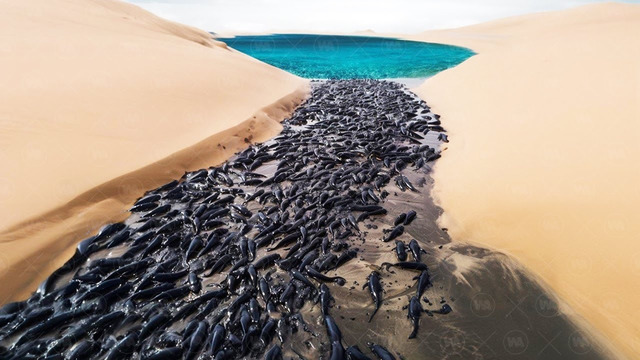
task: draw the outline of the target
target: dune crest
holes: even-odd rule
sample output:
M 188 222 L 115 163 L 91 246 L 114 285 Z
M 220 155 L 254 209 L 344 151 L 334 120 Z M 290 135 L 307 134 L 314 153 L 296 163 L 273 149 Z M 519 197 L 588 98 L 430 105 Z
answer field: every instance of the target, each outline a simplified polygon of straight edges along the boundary
M 0 297 L 1 303 L 25 297 L 54 269 L 58 267 L 72 254 L 76 243 L 94 232 L 106 222 L 124 219 L 129 205 L 145 191 L 181 176 L 184 172 L 220 163 L 251 142 L 266 140 L 281 131 L 279 123 L 306 97 L 307 81 L 229 49 L 206 32 L 162 19 L 133 5 L 113 0 L 34 0 L 16 1 L 0 0 L 0 24 L 3 46 L 0 50 L 0 145 L 0 165 L 4 171 L 0 179 L 0 280 L 4 284 Z
M 443 72 L 428 80 L 416 90 L 441 116 L 452 140 L 435 170 L 435 194 L 446 215 L 442 220 L 454 239 L 484 244 L 513 255 L 551 287 L 577 314 L 604 335 L 621 357 L 634 358 L 640 351 L 640 301 L 638 281 L 640 274 L 640 213 L 636 210 L 640 199 L 640 168 L 636 165 L 640 152 L 640 50 L 640 5 L 607 3 L 580 7 L 565 11 L 526 15 L 458 29 L 426 32 L 409 38 L 465 46 L 480 53 L 457 67 Z

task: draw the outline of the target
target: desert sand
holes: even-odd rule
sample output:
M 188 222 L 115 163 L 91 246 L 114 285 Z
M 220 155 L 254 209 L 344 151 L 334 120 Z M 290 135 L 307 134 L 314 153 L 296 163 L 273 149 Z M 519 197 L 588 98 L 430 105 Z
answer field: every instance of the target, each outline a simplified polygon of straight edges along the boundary
M 454 30 L 426 32 L 409 38 L 469 47 L 479 53 L 467 61 L 428 80 L 416 90 L 441 116 L 452 141 L 435 169 L 435 194 L 446 215 L 442 222 L 454 239 L 487 245 L 512 255 L 542 279 L 578 315 L 610 341 L 621 357 L 636 358 L 640 347 L 640 213 L 637 208 L 640 201 L 640 120 L 640 5 L 608 3 L 581 7 L 565 11 L 527 15 Z
M 0 303 L 26 297 L 47 276 L 71 256 L 77 242 L 90 235 L 107 222 L 124 219 L 131 203 L 145 191 L 181 176 L 184 172 L 220 163 L 249 142 L 266 140 L 281 131 L 280 121 L 306 96 L 306 81 L 227 48 L 223 43 L 213 41 L 208 33 L 161 19 L 133 5 L 111 0 L 0 0 L 0 22 L 2 45 L 0 57 L 0 166 L 3 170 L 0 179 L 0 280 L 3 285 L 0 295 Z
M 442 223 L 456 240 L 484 244 L 513 255 L 563 299 L 571 310 L 612 343 L 621 356 L 634 357 L 640 350 L 639 280 L 640 274 L 640 215 L 635 206 L 640 200 L 640 169 L 635 162 L 640 152 L 640 46 L 640 6 L 610 3 L 586 6 L 567 11 L 523 16 L 453 30 L 431 31 L 407 38 L 465 46 L 479 52 L 473 58 L 428 80 L 416 90 L 443 118 L 452 140 L 435 170 L 437 199 L 447 214 Z M 1 303 L 27 296 L 39 282 L 71 255 L 75 244 L 107 222 L 126 218 L 128 206 L 144 191 L 181 176 L 183 172 L 219 163 L 250 142 L 264 140 L 279 132 L 279 123 L 305 96 L 307 82 L 224 47 L 202 31 L 163 20 L 132 5 L 110 0 L 0 0 L 3 47 L 0 51 L 0 138 L 2 175 L 0 179 L 0 259 Z

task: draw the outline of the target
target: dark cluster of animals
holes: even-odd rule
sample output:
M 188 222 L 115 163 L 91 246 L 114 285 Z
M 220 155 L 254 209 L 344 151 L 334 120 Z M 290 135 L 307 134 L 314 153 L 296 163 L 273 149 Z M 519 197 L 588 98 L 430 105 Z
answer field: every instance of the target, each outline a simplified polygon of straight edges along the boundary
M 406 168 L 424 169 L 440 155 L 423 141 L 428 131 L 442 131 L 438 118 L 431 113 L 427 105 L 397 83 L 371 80 L 314 81 L 311 97 L 286 121 L 282 134 L 267 143 L 252 145 L 222 165 L 185 174 L 183 178 L 146 193 L 131 209 L 132 214 L 126 222 L 108 225 L 78 245 L 74 256 L 53 273 L 28 300 L 8 304 L 0 309 L 0 359 L 185 359 L 292 358 L 292 347 L 284 347 L 287 338 L 306 329 L 306 322 L 316 322 L 326 329 L 317 358 L 344 359 L 395 359 L 398 355 L 374 342 L 365 350 L 346 344 L 332 313 L 338 310 L 330 289 L 346 284 L 347 280 L 337 275 L 343 265 L 356 261 L 359 250 L 353 238 L 387 212 L 384 206 L 388 191 L 419 191 L 403 173 Z M 427 267 L 422 261 L 423 250 L 415 239 L 407 244 L 400 238 L 417 216 L 415 210 L 399 215 L 382 238 L 366 238 L 367 242 L 392 242 L 398 262 L 380 264 L 380 271 L 393 266 L 417 272 L 416 292 L 406 308 L 415 328 L 409 337 L 417 336 L 419 318 L 424 311 L 419 299 L 431 283 Z M 383 302 L 383 287 L 378 270 L 364 279 L 374 302 L 370 322 Z M 316 319 L 304 319 L 300 310 L 307 303 L 320 308 Z M 443 314 L 452 309 L 443 307 Z

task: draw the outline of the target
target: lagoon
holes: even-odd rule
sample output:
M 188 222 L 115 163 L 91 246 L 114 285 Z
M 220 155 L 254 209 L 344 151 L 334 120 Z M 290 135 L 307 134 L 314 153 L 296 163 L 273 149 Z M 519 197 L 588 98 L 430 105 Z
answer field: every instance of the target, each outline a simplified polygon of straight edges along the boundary
M 230 38 L 217 38 L 233 48 L 267 63 L 305 78 L 324 79 L 341 79 L 364 78 L 380 79 L 403 78 L 423 78 L 431 76 L 441 71 L 459 64 L 475 53 L 465 48 L 447 45 L 378 37 L 293 34 L 275 34 L 265 35 L 238 36 Z

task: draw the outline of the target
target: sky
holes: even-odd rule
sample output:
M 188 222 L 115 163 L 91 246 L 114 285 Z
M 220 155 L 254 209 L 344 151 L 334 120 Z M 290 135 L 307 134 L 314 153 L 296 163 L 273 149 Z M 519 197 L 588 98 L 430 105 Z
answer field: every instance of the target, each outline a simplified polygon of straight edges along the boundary
M 267 32 L 290 31 L 325 32 L 349 32 L 365 30 L 373 30 L 377 32 L 415 33 L 426 30 L 464 26 L 509 16 L 542 11 L 559 10 L 601 1 L 596 0 L 417 0 L 210 0 L 126 0 L 165 18 L 197 27 L 207 31 L 222 33 Z M 623 2 L 640 3 L 640 0 L 629 0 Z

